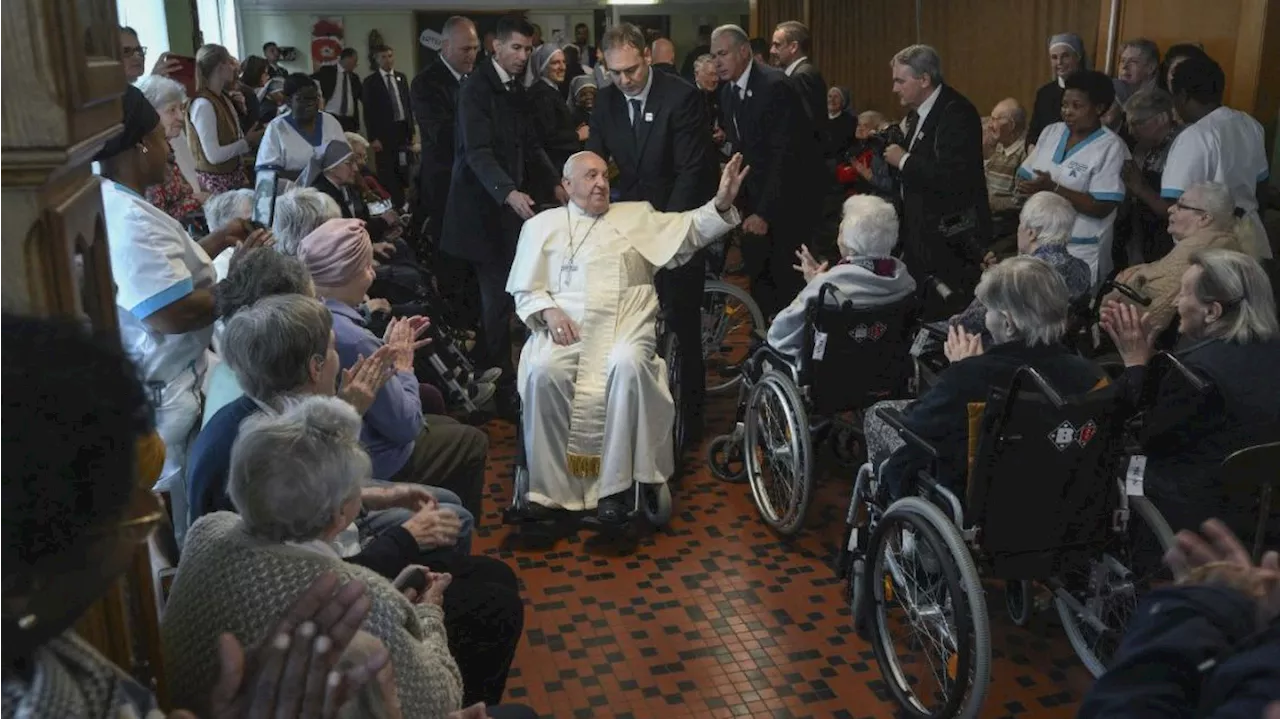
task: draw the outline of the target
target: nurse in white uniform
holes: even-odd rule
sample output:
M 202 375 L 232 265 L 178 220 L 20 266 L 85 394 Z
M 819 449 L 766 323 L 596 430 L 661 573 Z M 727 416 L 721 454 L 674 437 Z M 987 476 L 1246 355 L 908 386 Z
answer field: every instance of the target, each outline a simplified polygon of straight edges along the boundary
M 281 175 L 295 181 L 299 174 L 322 152 L 329 142 L 336 140 L 345 142 L 345 133 L 339 121 L 332 115 L 320 111 L 320 93 L 315 81 L 307 75 L 296 73 L 286 78 L 284 91 L 290 112 L 269 122 L 259 148 L 255 164 L 256 169 L 273 168 L 279 170 Z
M 1116 210 L 1126 195 L 1120 171 L 1131 154 L 1120 137 L 1102 124 L 1101 119 L 1114 100 L 1114 87 L 1109 77 L 1097 71 L 1082 70 L 1066 78 L 1062 104 L 1062 122 L 1051 124 L 1041 132 L 1034 149 L 1017 172 L 1019 193 L 1028 196 L 1041 191 L 1053 192 L 1067 199 L 1077 212 L 1068 245 L 1068 253 L 1089 263 L 1094 287 L 1108 276 L 1112 268 L 1111 250 Z
M 248 223 L 238 222 L 196 244 L 177 221 L 143 199 L 147 187 L 163 181 L 167 159 L 167 140 L 158 115 L 140 91 L 130 85 L 122 96 L 124 131 L 106 145 L 96 158 L 101 164 L 101 189 L 122 342 L 152 395 L 157 431 L 166 445 L 165 465 L 155 489 L 169 492 L 179 543 L 185 533 L 187 512 L 183 472 L 188 442 L 198 425 L 202 399 L 200 392 L 215 313 L 212 289 L 216 280 L 209 256 L 239 243 L 270 244 L 269 232 L 251 233 Z
M 1172 83 L 1175 111 L 1188 123 L 1170 147 L 1162 177 L 1161 197 L 1171 201 L 1179 198 L 1187 189 L 1201 182 L 1215 182 L 1227 186 L 1238 211 L 1243 213 L 1249 231 L 1238 238 L 1246 251 L 1255 257 L 1270 258 L 1273 254 L 1259 212 L 1259 187 L 1269 179 L 1263 126 L 1250 115 L 1222 105 L 1224 75 L 1220 66 L 1210 58 L 1193 57 L 1179 62 L 1173 74 Z

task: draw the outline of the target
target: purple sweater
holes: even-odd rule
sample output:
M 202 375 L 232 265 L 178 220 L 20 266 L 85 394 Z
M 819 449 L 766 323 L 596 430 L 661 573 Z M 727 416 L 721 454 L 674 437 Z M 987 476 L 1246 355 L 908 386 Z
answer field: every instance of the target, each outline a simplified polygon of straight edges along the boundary
M 374 478 L 389 480 L 405 465 L 424 424 L 417 379 L 413 372 L 397 372 L 379 392 L 373 404 L 364 415 L 361 440 L 371 459 Z M 357 309 L 332 299 L 325 299 L 324 303 L 331 311 L 338 355 L 342 369 L 349 369 L 361 354 L 367 358 L 385 343 L 365 328 L 365 320 Z

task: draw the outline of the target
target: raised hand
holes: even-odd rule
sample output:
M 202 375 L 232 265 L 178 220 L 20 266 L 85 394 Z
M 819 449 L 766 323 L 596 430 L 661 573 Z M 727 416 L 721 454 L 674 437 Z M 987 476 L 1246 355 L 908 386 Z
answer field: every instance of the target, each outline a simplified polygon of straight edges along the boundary
M 353 365 L 342 372 L 337 396 L 352 406 L 362 416 L 375 401 L 377 394 L 394 373 L 395 349 L 385 344 L 367 358 L 359 356 Z
M 967 358 L 983 354 L 982 336 L 978 334 L 970 334 L 960 326 L 949 326 L 948 335 L 944 348 L 945 355 L 950 362 L 955 363 Z
M 715 208 L 721 213 L 726 212 L 731 208 L 739 193 L 743 181 L 750 171 L 750 167 L 743 167 L 743 156 L 736 152 L 723 169 L 717 193 L 715 199 Z
M 1148 327 L 1148 315 L 1132 305 L 1108 299 L 1104 304 L 1100 313 L 1100 324 L 1112 339 L 1126 366 L 1145 366 L 1153 355 L 1155 342 L 1158 331 Z
M 802 245 L 800 249 L 794 252 L 800 264 L 792 267 L 801 273 L 806 283 L 810 282 L 816 275 L 827 270 L 829 266 L 827 262 L 818 263 L 812 256 L 806 245 Z

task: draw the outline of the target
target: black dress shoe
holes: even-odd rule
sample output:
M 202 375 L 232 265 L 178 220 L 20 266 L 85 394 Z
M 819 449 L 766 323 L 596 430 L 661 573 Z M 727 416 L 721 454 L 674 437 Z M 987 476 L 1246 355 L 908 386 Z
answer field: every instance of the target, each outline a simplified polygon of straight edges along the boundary
M 615 525 L 620 525 L 626 522 L 631 506 L 629 500 L 634 490 L 625 490 L 621 492 L 599 499 L 597 509 L 597 515 L 600 522 L 604 524 Z

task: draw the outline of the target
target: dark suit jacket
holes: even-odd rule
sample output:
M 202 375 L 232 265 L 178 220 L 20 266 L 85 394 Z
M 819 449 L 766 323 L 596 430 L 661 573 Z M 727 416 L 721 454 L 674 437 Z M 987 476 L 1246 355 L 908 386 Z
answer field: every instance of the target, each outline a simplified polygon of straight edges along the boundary
M 970 291 L 977 279 L 979 264 L 990 240 L 990 210 L 987 198 L 981 140 L 982 132 L 980 117 L 973 104 L 948 85 L 942 85 L 935 103 L 925 119 L 901 173 L 903 192 L 903 225 L 904 257 L 910 271 L 918 278 L 926 274 L 935 274 L 954 289 Z M 969 231 L 956 231 L 967 224 Z
M 651 85 L 643 111 L 652 121 L 641 120 L 638 131 L 632 129 L 626 97 L 615 84 L 600 90 L 592 116 L 586 148 L 607 159 L 613 157 L 620 173 L 615 184 L 625 201 L 647 201 L 660 211 L 684 211 L 701 206 L 714 196 L 718 186 L 718 167 L 709 134 L 705 100 L 697 89 L 677 77 L 661 72 L 653 72 Z
M 380 70 L 363 78 L 362 98 L 365 103 L 365 126 L 368 132 L 368 139 L 381 141 L 384 147 L 384 152 L 395 152 L 408 145 L 412 140 L 411 136 L 406 136 L 404 129 L 394 121 L 395 112 L 393 102 Z M 407 125 L 411 129 L 414 125 L 413 109 L 409 91 L 408 81 L 404 74 L 398 71 L 393 71 Z
M 537 139 L 529 114 L 526 92 L 517 79 L 517 91 L 509 91 L 503 86 L 493 62 L 488 60 L 480 62 L 459 90 L 457 113 L 457 142 L 441 240 L 441 249 L 454 256 L 474 262 L 510 263 L 513 258 L 522 221 L 505 203 L 510 192 L 517 189 L 536 197 L 557 182 L 561 172 L 554 168 Z
M 825 136 L 827 121 L 827 97 L 828 87 L 819 69 L 810 59 L 806 58 L 795 68 L 789 78 L 802 98 L 805 112 L 820 137 Z M 824 137 L 820 142 L 826 141 Z
M 578 140 L 577 129 L 573 115 L 561 94 L 559 88 L 539 79 L 527 90 L 531 119 L 539 140 L 554 167 L 562 168 L 568 157 L 582 149 L 582 143 Z M 549 202 L 554 198 L 543 197 L 538 199 Z
M 747 88 L 748 96 L 739 102 L 736 82 L 724 82 L 720 90 L 721 126 L 736 152 L 740 152 L 751 171 L 744 181 L 738 200 L 745 217 L 755 213 L 768 222 L 772 229 L 799 221 L 812 225 L 811 219 L 820 212 L 825 176 L 821 153 L 799 96 L 793 85 L 781 70 L 755 63 L 750 66 Z M 735 127 L 734 109 L 741 105 Z
M 322 96 L 326 105 L 330 98 L 334 97 L 337 90 L 338 67 L 334 65 L 325 65 L 318 70 L 312 76 L 320 85 Z M 350 97 L 348 103 L 348 117 L 359 117 L 359 109 L 362 93 L 362 81 L 358 74 L 350 72 Z
M 414 116 L 417 120 L 421 145 L 421 167 L 420 186 L 424 206 L 437 223 L 436 233 L 442 220 L 455 154 L 455 127 L 459 82 L 445 63 L 438 59 L 413 78 L 410 91 Z
M 673 63 L 655 63 L 650 66 L 653 69 L 669 75 L 678 76 L 678 71 Z

